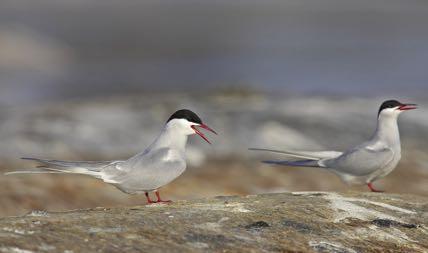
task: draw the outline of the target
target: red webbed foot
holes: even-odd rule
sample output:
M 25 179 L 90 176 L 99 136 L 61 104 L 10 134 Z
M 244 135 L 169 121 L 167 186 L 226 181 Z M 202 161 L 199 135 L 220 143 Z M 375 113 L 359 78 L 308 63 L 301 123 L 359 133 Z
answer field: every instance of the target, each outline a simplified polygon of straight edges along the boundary
M 156 203 L 172 203 L 172 201 L 170 200 L 162 200 L 158 191 L 155 191 L 156 197 L 157 195 L 157 199 Z
M 156 203 L 156 201 L 152 201 L 150 197 L 148 192 L 145 192 L 145 195 L 147 199 L 147 204 L 152 204 Z

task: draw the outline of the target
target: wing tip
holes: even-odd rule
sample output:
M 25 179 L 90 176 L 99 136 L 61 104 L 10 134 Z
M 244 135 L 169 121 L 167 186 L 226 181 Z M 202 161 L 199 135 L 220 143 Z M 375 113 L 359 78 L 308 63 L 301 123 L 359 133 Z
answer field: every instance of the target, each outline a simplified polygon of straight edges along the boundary
M 253 151 L 270 151 L 268 149 L 262 148 L 257 148 L 252 147 L 248 148 L 248 150 Z
M 31 174 L 35 172 L 29 171 L 11 171 L 3 173 L 4 177 L 5 176 L 20 174 Z
M 22 157 L 19 159 L 24 160 L 30 160 L 35 161 L 40 160 L 38 158 L 28 157 Z
M 261 162 L 261 163 L 268 164 L 278 164 L 282 165 L 280 164 L 285 164 L 285 161 L 280 161 L 268 160 L 264 160 L 262 161 Z
M 265 160 L 261 162 L 267 164 L 280 165 L 290 166 L 305 167 L 318 167 L 320 166 L 315 166 L 312 164 L 311 163 L 316 161 L 312 160 L 309 159 L 307 160 L 289 161 L 285 160 L 281 161 L 269 160 Z
M 40 170 L 36 170 L 32 171 L 28 170 L 23 170 L 25 171 L 12 171 L 3 173 L 4 176 L 16 175 L 23 174 L 54 174 L 65 173 L 60 171 Z

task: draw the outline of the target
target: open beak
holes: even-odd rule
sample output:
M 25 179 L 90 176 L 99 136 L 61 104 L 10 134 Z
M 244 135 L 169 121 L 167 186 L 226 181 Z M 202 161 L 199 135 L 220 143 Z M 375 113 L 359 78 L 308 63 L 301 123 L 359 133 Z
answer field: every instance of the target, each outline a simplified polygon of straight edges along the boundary
M 212 132 L 213 133 L 217 135 L 217 133 L 212 129 L 206 125 L 205 124 L 201 124 L 199 125 L 192 125 L 191 127 L 195 132 L 197 134 L 207 142 L 210 144 L 212 143 L 205 137 L 205 136 L 202 132 L 197 129 L 197 127 L 200 127 Z
M 417 109 L 417 104 L 402 104 L 398 109 L 402 111 Z

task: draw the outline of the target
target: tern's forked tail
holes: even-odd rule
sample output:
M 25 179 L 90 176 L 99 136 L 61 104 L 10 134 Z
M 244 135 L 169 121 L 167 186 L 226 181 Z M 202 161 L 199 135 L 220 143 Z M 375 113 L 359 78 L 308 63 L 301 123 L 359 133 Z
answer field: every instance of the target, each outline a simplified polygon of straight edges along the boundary
M 334 158 L 340 156 L 343 152 L 333 151 L 287 151 L 267 149 L 255 148 L 251 148 L 248 150 L 257 151 L 262 151 L 278 153 L 282 154 L 293 159 L 286 160 L 268 160 L 262 161 L 263 163 L 289 166 L 306 167 L 316 167 L 325 168 L 321 161 L 325 159 L 329 159 Z
M 93 176 L 99 178 L 100 176 L 100 171 L 106 166 L 112 163 L 111 161 L 103 161 L 99 162 L 91 161 L 79 161 L 75 162 L 69 161 L 51 160 L 35 158 L 23 158 L 21 159 L 35 161 L 41 164 L 35 168 L 30 170 L 25 170 L 9 172 L 5 173 L 5 175 L 24 174 L 34 174 L 57 173 L 68 173 L 81 174 Z

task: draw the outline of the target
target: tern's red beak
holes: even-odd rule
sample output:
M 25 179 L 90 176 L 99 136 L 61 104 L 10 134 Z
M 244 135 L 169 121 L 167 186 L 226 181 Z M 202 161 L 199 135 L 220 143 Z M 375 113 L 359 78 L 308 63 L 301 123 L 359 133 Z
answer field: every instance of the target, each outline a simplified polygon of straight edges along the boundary
M 207 142 L 210 144 L 212 143 L 206 138 L 204 134 L 197 129 L 197 127 L 200 127 L 212 132 L 212 133 L 217 134 L 215 131 L 206 125 L 202 123 L 199 125 L 192 125 L 191 127 L 195 132 L 197 134 Z
M 402 104 L 398 109 L 402 111 L 417 109 L 417 105 L 415 104 Z

